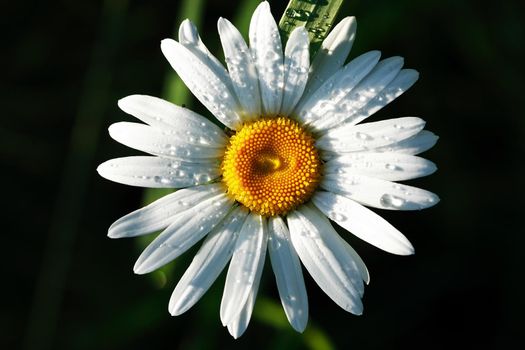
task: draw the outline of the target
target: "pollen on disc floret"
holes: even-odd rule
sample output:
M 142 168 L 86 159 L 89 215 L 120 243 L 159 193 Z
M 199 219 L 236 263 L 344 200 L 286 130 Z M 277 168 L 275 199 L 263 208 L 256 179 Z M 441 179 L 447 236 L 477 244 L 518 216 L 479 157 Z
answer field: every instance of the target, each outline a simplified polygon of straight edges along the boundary
M 251 210 L 263 216 L 271 216 L 285 214 L 310 198 L 318 184 L 320 176 L 321 164 L 312 136 L 297 123 L 290 119 L 282 117 L 261 118 L 255 122 L 247 123 L 231 138 L 221 166 L 223 178 L 228 190 L 228 194 Z

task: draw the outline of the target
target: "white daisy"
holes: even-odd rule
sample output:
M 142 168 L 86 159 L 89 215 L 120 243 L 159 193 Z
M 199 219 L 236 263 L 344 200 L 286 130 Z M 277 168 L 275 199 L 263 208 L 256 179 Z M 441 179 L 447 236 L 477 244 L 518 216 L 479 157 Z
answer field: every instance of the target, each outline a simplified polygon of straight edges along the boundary
M 354 40 L 356 23 L 353 17 L 343 19 L 327 37 L 310 66 L 308 34 L 304 27 L 292 31 L 283 53 L 278 29 L 267 2 L 262 2 L 254 12 L 250 25 L 248 47 L 238 30 L 227 19 L 219 18 L 218 28 L 226 60 L 227 70 L 206 48 L 192 23 L 187 20 L 180 26 L 178 42 L 170 39 L 162 40 L 161 48 L 168 61 L 196 97 L 229 131 L 225 132 L 203 116 L 155 97 L 135 95 L 119 100 L 120 108 L 146 124 L 123 122 L 111 125 L 109 131 L 112 138 L 125 145 L 152 155 L 113 159 L 100 165 L 97 172 L 107 179 L 132 186 L 180 189 L 118 220 L 109 228 L 109 238 L 137 236 L 163 230 L 141 254 L 133 269 L 138 274 L 148 273 L 173 260 L 204 237 L 204 242 L 172 294 L 168 309 L 172 315 L 179 315 L 195 304 L 230 261 L 220 311 L 221 321 L 236 339 L 245 331 L 251 316 L 268 246 L 282 304 L 291 326 L 301 333 L 307 325 L 308 303 L 301 267 L 301 262 L 323 291 L 343 309 L 354 314 L 362 314 L 361 300 L 369 275 L 365 264 L 347 242 L 337 234 L 328 218 L 363 240 L 390 253 L 404 255 L 413 254 L 413 246 L 398 230 L 365 206 L 395 210 L 423 209 L 438 203 L 438 197 L 428 191 L 392 182 L 412 179 L 433 173 L 437 169 L 432 162 L 416 156 L 434 145 L 438 137 L 423 129 L 425 122 L 419 118 L 407 117 L 368 123 L 360 123 L 407 90 L 419 78 L 416 70 L 402 69 L 403 58 L 393 57 L 381 60 L 379 51 L 368 52 L 343 65 Z

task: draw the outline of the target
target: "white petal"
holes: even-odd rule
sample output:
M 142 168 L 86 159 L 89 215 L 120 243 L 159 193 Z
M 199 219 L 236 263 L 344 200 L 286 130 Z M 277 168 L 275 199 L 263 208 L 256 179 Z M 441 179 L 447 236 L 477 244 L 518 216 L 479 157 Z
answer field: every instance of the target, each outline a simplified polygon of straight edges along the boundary
M 324 165 L 323 169 L 325 174 L 342 174 L 340 173 L 362 175 L 392 181 L 400 181 L 418 178 L 429 175 L 437 169 L 434 163 L 425 159 L 415 156 L 397 153 L 379 153 L 357 152 L 333 158 Z
M 422 130 L 417 134 L 410 138 L 385 146 L 373 150 L 379 152 L 392 152 L 415 155 L 423 152 L 433 147 L 437 141 L 439 137 L 431 132 L 426 130 Z
M 285 70 L 283 98 L 280 114 L 286 116 L 290 114 L 301 97 L 308 79 L 309 55 L 309 42 L 308 33 L 304 27 L 297 27 L 291 34 L 287 42 L 285 50 L 284 70 Z
M 243 120 L 248 120 L 261 114 L 261 101 L 257 71 L 248 47 L 239 31 L 227 19 L 219 18 L 218 23 L 218 29 L 225 57 L 232 83 L 240 104 L 243 108 L 242 116 Z
M 364 262 L 354 249 L 348 244 L 347 244 L 345 245 L 344 245 L 347 251 L 351 256 L 353 260 L 354 260 L 363 280 L 367 285 L 370 281 L 370 277 L 369 272 Z
M 277 25 L 271 13 L 269 4 L 265 1 L 258 6 L 253 14 L 250 24 L 249 33 L 250 45 L 258 73 L 260 90 L 265 114 L 279 114 L 282 101 L 284 81 L 284 74 L 282 44 Z
M 327 174 L 323 178 L 320 184 L 321 187 L 332 192 L 344 195 L 362 204 L 373 207 L 382 209 L 399 210 L 417 210 L 424 209 L 437 204 L 439 200 L 438 196 L 428 191 L 414 187 L 383 180 L 360 175 L 342 174 Z
M 199 203 L 212 197 L 225 190 L 221 184 L 209 184 L 186 189 L 182 189 L 165 196 L 142 208 L 126 215 L 116 221 L 110 226 L 108 234 L 109 238 L 114 238 L 133 237 L 153 232 L 167 227 L 173 222 L 176 215 L 193 207 Z
M 304 123 L 311 123 L 324 118 L 335 109 L 337 109 L 339 104 L 358 84 L 377 65 L 380 55 L 380 51 L 370 51 L 354 59 L 346 65 L 330 78 L 325 81 L 316 91 L 308 96 L 296 109 L 296 117 Z
M 169 312 L 174 316 L 182 314 L 195 304 L 209 288 L 219 275 L 233 254 L 233 249 L 240 229 L 247 215 L 247 211 L 239 207 L 231 213 L 217 226 L 210 232 L 188 268 L 178 283 L 172 294 L 169 304 Z
M 253 289 L 255 282 L 260 276 L 266 253 L 267 239 L 267 234 L 266 219 L 257 214 L 251 213 L 244 222 L 237 240 L 234 253 L 228 269 L 220 310 L 220 315 L 223 325 L 228 325 L 240 313 L 250 294 Z
M 363 309 L 361 298 L 364 290 L 363 281 L 359 267 L 346 247 L 347 243 L 337 234 L 326 218 L 317 209 L 303 206 L 288 215 L 288 225 L 290 229 L 291 241 L 302 262 L 312 277 L 324 292 L 335 302 L 346 311 L 360 315 Z
M 403 69 L 398 74 L 382 91 L 365 105 L 362 107 L 353 115 L 345 121 L 344 125 L 349 124 L 354 125 L 362 121 L 378 111 L 401 95 L 406 91 L 418 80 L 419 74 L 418 72 L 412 69 Z
M 414 253 L 414 249 L 408 239 L 379 215 L 346 197 L 328 192 L 318 191 L 312 198 L 313 203 L 326 215 L 332 220 L 361 239 L 379 248 L 391 253 L 401 255 L 409 255 Z
M 155 128 L 164 131 L 169 130 L 171 134 L 176 134 L 180 137 L 188 139 L 190 138 L 198 140 L 200 144 L 218 147 L 226 145 L 227 139 L 223 131 L 212 122 L 198 114 L 186 108 L 180 107 L 162 99 L 145 95 L 130 95 L 118 101 L 119 107 L 125 112 L 132 115 Z
M 354 115 L 363 107 L 372 100 L 397 76 L 403 65 L 403 58 L 399 57 L 390 57 L 379 62 L 369 74 L 353 89 L 341 99 L 336 102 L 338 104 L 326 111 L 326 115 L 322 118 L 315 121 L 311 124 L 312 128 L 317 131 L 326 130 L 330 128 L 335 127 L 348 120 L 352 120 Z M 329 102 L 335 103 L 334 98 L 329 98 Z
M 199 101 L 221 122 L 228 127 L 235 130 L 242 122 L 241 118 L 237 112 L 239 108 L 235 95 L 228 86 L 231 85 L 231 81 L 224 81 L 224 77 L 217 74 L 213 68 L 204 60 L 182 45 L 175 41 L 170 39 L 164 39 L 161 43 L 161 50 L 173 68 Z
M 296 331 L 303 332 L 307 324 L 308 318 L 308 304 L 307 295 L 299 259 L 290 241 L 290 234 L 286 225 L 281 217 L 276 216 L 269 219 L 269 250 L 272 267 L 275 275 L 281 301 L 289 322 Z
M 325 81 L 336 73 L 343 65 L 350 51 L 354 41 L 357 26 L 355 17 L 344 17 L 333 29 L 324 40 L 319 51 L 317 52 L 310 68 L 310 72 L 305 94 L 309 94 L 315 92 Z
M 119 122 L 109 126 L 109 134 L 115 140 L 129 147 L 154 155 L 197 162 L 203 160 L 209 163 L 211 158 L 216 159 L 220 158 L 224 153 L 224 147 L 213 147 L 199 143 L 197 139 L 192 142 L 189 137 L 186 139 L 182 139 L 176 134 L 172 134 L 169 130 L 163 131 L 141 123 Z
M 138 274 L 144 274 L 152 271 L 168 263 L 183 253 L 192 246 L 214 228 L 225 216 L 229 211 L 233 203 L 226 194 L 222 193 L 201 202 L 193 207 L 176 215 L 170 225 L 149 244 L 139 257 L 134 266 L 134 272 Z
M 345 126 L 334 128 L 329 130 L 316 141 L 316 146 L 320 149 L 335 152 L 345 152 L 366 151 L 374 149 L 401 141 L 415 135 L 423 129 L 425 125 L 425 121 L 416 117 L 405 117 L 355 125 L 346 124 Z
M 98 173 L 103 177 L 109 180 L 128 185 L 151 188 L 182 188 L 206 183 L 220 176 L 219 165 L 211 163 L 207 164 L 191 163 L 158 157 L 142 156 L 131 156 L 133 157 L 116 158 L 102 163 L 97 169 Z
M 228 73 L 224 67 L 220 62 L 207 48 L 202 41 L 199 35 L 196 27 L 190 20 L 186 19 L 181 24 L 179 28 L 179 43 L 185 47 L 195 55 L 203 63 L 207 66 L 227 85 L 230 90 L 232 89 Z
M 258 274 L 255 279 L 254 284 L 246 301 L 244 305 L 239 313 L 227 326 L 228 330 L 235 340 L 239 337 L 244 333 L 247 328 L 250 321 L 258 290 L 260 282 L 260 278 L 262 273 L 262 266 L 261 269 L 257 271 Z

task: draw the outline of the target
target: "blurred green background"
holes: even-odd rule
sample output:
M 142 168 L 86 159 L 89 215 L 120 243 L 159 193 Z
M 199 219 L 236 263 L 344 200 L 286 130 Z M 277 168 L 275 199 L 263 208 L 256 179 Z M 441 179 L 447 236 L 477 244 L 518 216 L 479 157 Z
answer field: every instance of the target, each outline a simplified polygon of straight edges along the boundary
M 174 79 L 169 66 L 160 52 L 159 41 L 171 35 L 185 15 L 196 22 L 209 49 L 222 58 L 216 24 L 219 15 L 231 19 L 246 33 L 251 12 L 258 1 L 197 0 L 187 1 L 80 0 L 5 2 L 1 7 L 2 55 L 0 147 L 3 171 L 2 300 L 0 323 L 0 349 L 218 349 L 222 348 L 323 349 L 340 348 L 369 349 L 441 349 L 446 347 L 511 348 L 523 339 L 525 231 L 519 217 L 523 211 L 525 105 L 523 97 L 525 28 L 525 7 L 523 1 L 427 0 L 370 1 L 346 0 L 339 16 L 356 15 L 358 22 L 358 33 L 351 57 L 372 49 L 382 49 L 383 56 L 404 55 L 406 66 L 421 71 L 421 78 L 414 88 L 379 113 L 374 119 L 412 115 L 424 117 L 428 129 L 442 137 L 436 147 L 423 155 L 438 164 L 437 174 L 410 183 L 438 193 L 442 200 L 436 207 L 420 212 L 380 212 L 413 242 L 417 254 L 410 257 L 392 256 L 342 233 L 366 261 L 372 277 L 364 297 L 365 313 L 359 317 L 347 314 L 322 293 L 309 276 L 306 281 L 310 304 L 310 323 L 304 335 L 297 334 L 286 324 L 269 263 L 265 269 L 254 316 L 246 333 L 235 342 L 219 322 L 219 307 L 224 275 L 196 306 L 180 317 L 170 317 L 167 311 L 169 295 L 196 250 L 189 251 L 163 271 L 145 276 L 133 275 L 132 266 L 139 253 L 139 240 L 111 240 L 106 237 L 107 227 L 119 217 L 141 206 L 143 191 L 101 179 L 94 170 L 103 160 L 137 153 L 111 140 L 105 131 L 112 122 L 131 119 L 117 108 L 116 100 L 130 94 L 170 95 L 172 100 L 209 115 Z M 271 0 L 273 14 L 279 19 L 287 2 Z

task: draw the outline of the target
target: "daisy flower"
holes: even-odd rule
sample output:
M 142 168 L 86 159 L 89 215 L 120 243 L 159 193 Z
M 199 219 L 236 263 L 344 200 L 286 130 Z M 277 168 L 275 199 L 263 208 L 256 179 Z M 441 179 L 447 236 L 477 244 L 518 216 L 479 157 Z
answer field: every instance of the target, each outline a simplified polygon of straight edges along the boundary
M 220 310 L 221 321 L 236 339 L 247 329 L 255 301 L 267 250 L 269 254 L 283 308 L 292 327 L 300 332 L 305 329 L 308 317 L 308 304 L 301 263 L 324 292 L 343 309 L 357 315 L 362 314 L 364 285 L 369 282 L 369 273 L 361 258 L 333 227 L 331 220 L 366 242 L 393 254 L 408 255 L 414 251 L 410 242 L 395 228 L 367 207 L 392 210 L 418 210 L 437 204 L 438 197 L 428 191 L 394 182 L 412 179 L 433 173 L 437 169 L 432 162 L 416 156 L 434 145 L 438 137 L 424 129 L 425 121 L 414 116 L 367 123 L 362 122 L 408 89 L 419 78 L 416 70 L 404 69 L 402 57 L 381 58 L 378 51 L 367 52 L 344 64 L 355 37 L 356 22 L 353 17 L 344 18 L 325 39 L 320 50 L 310 65 L 308 32 L 302 26 L 292 32 L 283 51 L 278 28 L 267 2 L 261 2 L 252 16 L 249 31 L 249 47 L 235 27 L 227 19 L 219 18 L 218 27 L 227 69 L 203 44 L 194 25 L 188 19 L 181 24 L 178 42 L 167 38 L 160 43 L 163 54 L 194 95 L 225 127 L 225 131 L 201 115 L 158 98 L 141 95 L 128 96 L 117 103 L 122 110 L 145 123 L 120 122 L 110 126 L 109 133 L 118 142 L 151 155 L 112 159 L 97 167 L 100 175 L 110 180 L 131 186 L 179 189 L 174 192 L 117 220 L 109 229 L 110 238 L 132 237 L 163 230 L 141 254 L 133 269 L 138 274 L 148 273 L 172 261 L 203 238 L 203 243 L 174 290 L 169 303 L 169 313 L 180 315 L 197 302 L 229 263 Z

